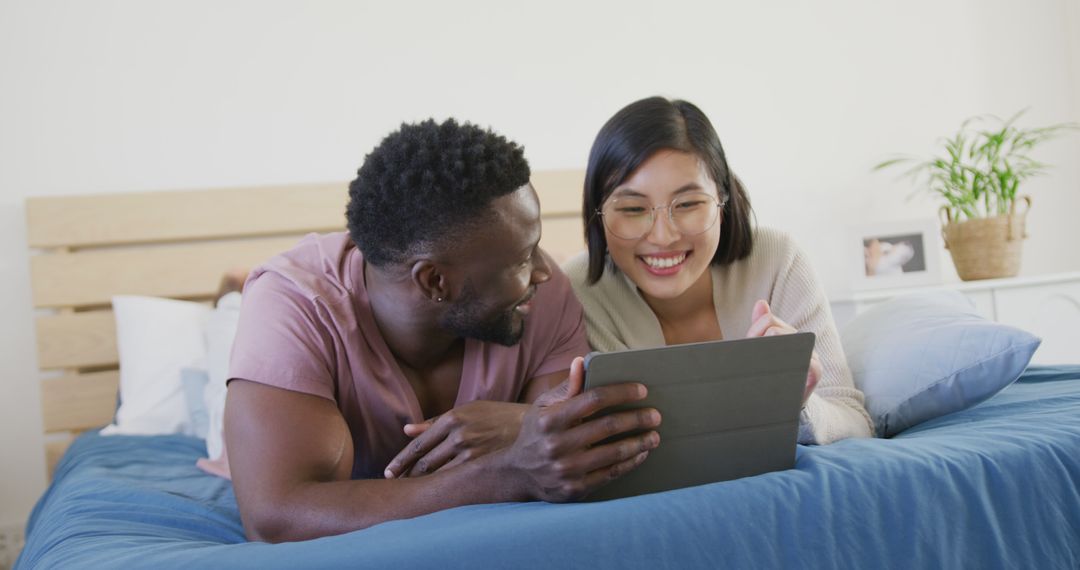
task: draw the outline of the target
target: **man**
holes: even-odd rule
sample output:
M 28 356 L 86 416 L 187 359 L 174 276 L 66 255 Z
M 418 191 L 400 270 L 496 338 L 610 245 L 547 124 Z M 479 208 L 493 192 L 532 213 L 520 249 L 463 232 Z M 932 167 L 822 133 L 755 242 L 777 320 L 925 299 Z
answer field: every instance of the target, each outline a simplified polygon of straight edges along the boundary
M 581 310 L 564 275 L 539 248 L 540 209 L 521 147 L 490 131 L 451 120 L 402 126 L 367 156 L 349 190 L 348 233 L 306 237 L 298 246 L 255 270 L 247 282 L 231 361 L 224 434 L 237 499 L 248 538 L 275 542 L 308 539 L 467 504 L 540 499 L 554 501 L 575 500 L 640 464 L 660 440 L 653 428 L 661 421 L 656 410 L 637 410 L 591 419 L 597 411 L 643 399 L 645 386 L 630 383 L 581 393 L 585 341 Z

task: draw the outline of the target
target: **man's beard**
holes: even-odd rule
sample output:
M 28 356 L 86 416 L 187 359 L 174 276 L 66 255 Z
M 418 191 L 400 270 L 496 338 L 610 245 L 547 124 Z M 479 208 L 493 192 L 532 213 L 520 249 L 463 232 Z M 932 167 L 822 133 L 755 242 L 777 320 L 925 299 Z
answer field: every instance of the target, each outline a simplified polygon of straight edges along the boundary
M 515 331 L 514 307 L 491 314 L 491 309 L 480 300 L 470 282 L 466 282 L 460 300 L 449 307 L 440 321 L 442 328 L 460 337 L 470 338 L 485 342 L 491 342 L 506 346 L 513 346 L 519 342 L 525 329 L 521 325 Z

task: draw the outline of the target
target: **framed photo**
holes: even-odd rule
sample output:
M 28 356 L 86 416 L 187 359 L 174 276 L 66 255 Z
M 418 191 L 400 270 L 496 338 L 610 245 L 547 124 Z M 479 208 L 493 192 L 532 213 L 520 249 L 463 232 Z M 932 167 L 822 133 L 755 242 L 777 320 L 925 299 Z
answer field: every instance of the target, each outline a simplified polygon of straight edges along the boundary
M 909 222 L 891 222 L 852 228 L 849 240 L 850 260 L 855 289 L 876 289 L 880 288 L 934 285 L 941 282 L 940 254 L 941 247 L 940 232 L 937 220 L 928 219 Z

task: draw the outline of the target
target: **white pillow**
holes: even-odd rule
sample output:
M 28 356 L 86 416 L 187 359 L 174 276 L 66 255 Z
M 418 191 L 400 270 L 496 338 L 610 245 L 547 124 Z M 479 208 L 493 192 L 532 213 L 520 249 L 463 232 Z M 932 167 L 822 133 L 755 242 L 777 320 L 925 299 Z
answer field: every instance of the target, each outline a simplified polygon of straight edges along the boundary
M 216 307 L 207 321 L 205 328 L 205 336 L 207 351 L 207 363 L 208 381 L 203 393 L 203 397 L 209 420 L 206 441 L 209 459 L 216 460 L 221 457 L 223 450 L 223 421 L 230 354 L 238 323 L 242 295 L 237 292 L 231 292 L 219 299 Z
M 200 365 L 207 355 L 202 333 L 211 308 L 198 303 L 150 297 L 124 295 L 113 297 L 112 302 L 115 316 L 120 367 L 120 405 L 113 423 L 102 430 L 101 435 L 150 435 L 180 433 L 194 435 L 181 378 L 181 369 Z

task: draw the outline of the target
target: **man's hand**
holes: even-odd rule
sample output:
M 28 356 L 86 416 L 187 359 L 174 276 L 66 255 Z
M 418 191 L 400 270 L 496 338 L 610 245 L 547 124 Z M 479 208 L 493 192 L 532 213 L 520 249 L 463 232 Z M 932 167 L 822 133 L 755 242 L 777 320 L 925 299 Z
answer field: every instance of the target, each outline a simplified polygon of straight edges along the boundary
M 530 405 L 487 401 L 470 403 L 420 423 L 404 425 L 404 433 L 415 439 L 389 463 L 384 473 L 385 478 L 413 477 L 432 473 L 511 445 L 517 439 L 523 415 Z M 566 392 L 569 383 L 554 384 L 558 372 L 532 380 L 527 390 L 535 396 L 524 395 L 526 403 L 534 401 L 545 406 L 567 399 Z
M 419 424 L 405 424 L 404 429 L 406 435 L 415 438 L 388 463 L 384 474 L 387 479 L 405 476 L 414 477 L 428 474 L 511 445 L 517 438 L 522 419 L 529 406 L 524 404 L 484 401 L 475 401 L 456 408 Z
M 752 323 L 746 335 L 747 338 L 753 337 L 770 336 L 797 333 L 796 329 L 774 315 L 765 300 L 758 300 L 753 307 L 751 319 Z M 822 364 L 814 351 L 812 354 L 802 402 L 804 405 L 818 384 L 823 373 Z
M 657 410 L 649 408 L 624 411 L 600 417 L 592 417 L 599 411 L 615 406 L 634 403 L 645 398 L 647 390 L 643 384 L 629 383 L 605 386 L 581 392 L 584 380 L 584 361 L 579 357 L 572 363 L 569 378 L 540 397 L 525 413 L 517 441 L 505 453 L 528 497 L 554 502 L 577 500 L 640 465 L 659 444 L 659 433 L 648 431 L 603 444 L 599 443 L 612 437 L 654 428 L 660 424 L 661 418 Z

